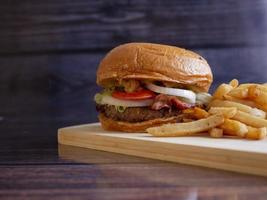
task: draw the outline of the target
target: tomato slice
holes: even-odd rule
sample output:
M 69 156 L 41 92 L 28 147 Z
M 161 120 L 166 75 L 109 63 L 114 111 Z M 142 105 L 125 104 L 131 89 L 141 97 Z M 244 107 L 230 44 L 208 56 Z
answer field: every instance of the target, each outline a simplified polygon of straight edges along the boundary
M 138 100 L 149 99 L 155 97 L 155 93 L 149 90 L 144 89 L 134 92 L 127 93 L 125 92 L 115 91 L 112 93 L 112 97 L 119 99 L 126 100 Z

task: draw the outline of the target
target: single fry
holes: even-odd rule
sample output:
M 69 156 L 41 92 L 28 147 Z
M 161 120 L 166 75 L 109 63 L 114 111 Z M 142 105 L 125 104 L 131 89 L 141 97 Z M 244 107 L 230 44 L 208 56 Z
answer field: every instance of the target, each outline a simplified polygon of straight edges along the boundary
M 245 112 L 239 111 L 237 111 L 236 115 L 232 118 L 246 124 L 250 126 L 256 127 L 258 128 L 267 127 L 267 120 L 265 119 L 254 116 Z
M 192 108 L 183 110 L 184 115 L 185 114 L 188 114 L 189 118 L 198 119 L 207 118 L 209 115 L 209 113 L 205 110 L 201 108 L 197 107 Z
M 255 104 L 255 107 L 259 109 L 265 111 L 263 112 L 267 112 L 267 104 L 263 105 L 257 104 Z
M 239 83 L 240 82 L 236 79 L 234 79 L 230 81 L 229 84 L 230 85 L 234 88 L 238 87 Z
M 244 99 L 241 99 L 227 95 L 224 96 L 225 100 L 236 102 L 242 104 L 252 107 L 257 107 L 256 103 L 252 101 Z
M 246 88 L 237 88 L 239 87 L 235 88 L 228 93 L 226 94 L 228 95 L 236 98 L 243 99 L 247 98 L 248 96 L 248 89 Z
M 267 92 L 267 85 L 261 84 L 257 84 L 257 87 L 261 89 L 262 91 Z
M 226 101 L 220 100 L 213 100 L 209 105 L 209 107 L 235 107 L 240 111 L 242 111 L 250 114 L 261 118 L 265 118 L 266 117 L 266 113 L 264 111 L 254 108 L 251 107 L 240 103 L 230 101 L 224 100 Z
M 254 86 L 250 86 L 248 90 L 248 98 L 251 99 L 257 103 L 261 105 L 266 105 L 267 103 L 267 91 L 263 91 L 265 90 L 261 87 L 257 85 L 252 85 Z
M 251 86 L 256 85 L 258 84 L 252 83 L 244 83 L 246 84 L 241 84 L 237 87 L 240 88 L 244 88 L 242 89 L 246 88 L 249 88 Z
M 245 84 L 241 84 L 237 87 L 240 88 L 249 88 L 253 86 L 253 87 L 257 86 L 256 87 L 262 88 L 260 89 L 266 92 L 267 92 L 267 84 L 261 84 L 251 83 L 247 83 Z
M 265 119 L 266 117 L 266 112 L 263 111 L 257 108 L 252 108 L 250 112 L 251 115 L 261 118 Z
M 246 84 L 241 84 L 237 87 L 240 88 L 244 88 L 242 89 L 246 88 L 249 89 L 251 87 L 257 87 L 261 89 L 262 91 L 267 92 L 267 85 L 262 84 L 248 83 Z
M 208 112 L 208 113 L 213 114 L 221 114 L 226 118 L 232 118 L 237 112 L 237 108 L 235 107 L 211 107 Z
M 253 127 L 249 126 L 247 127 L 248 129 L 248 133 L 247 131 L 246 138 L 249 139 L 258 140 L 262 139 L 266 137 L 267 131 L 266 127 L 260 128 L 255 128 Z
M 219 128 L 213 128 L 209 130 L 209 135 L 214 138 L 222 138 L 223 136 L 223 130 Z
M 222 84 L 219 86 L 218 87 L 214 93 L 213 96 L 215 99 L 224 99 L 224 95 L 228 94 L 233 88 L 231 85 L 226 84 Z
M 154 127 L 146 129 L 146 131 L 150 134 L 154 136 L 161 137 L 168 137 L 185 136 L 192 135 L 192 134 L 206 131 L 222 124 L 223 124 L 224 120 L 224 119 L 223 115 L 213 115 L 206 118 L 195 121 L 186 123 L 184 123 L 166 124 L 158 127 Z
M 225 101 L 221 100 L 213 100 L 209 105 L 209 107 L 235 107 L 239 110 L 246 112 L 250 112 L 251 108 L 251 107 L 244 105 L 243 104 L 230 101 L 224 100 Z
M 250 100 L 244 99 L 240 99 L 227 95 L 225 95 L 224 98 L 229 101 L 231 101 L 242 104 L 249 106 L 253 108 L 257 108 L 265 112 L 267 112 L 267 105 L 261 105 L 254 102 Z
M 243 137 L 245 137 L 245 136 L 248 131 L 247 126 L 245 124 L 235 120 L 229 119 L 225 119 L 224 123 L 219 127 L 222 129 L 223 129 L 223 133 L 227 135 Z
M 197 119 L 207 118 L 209 115 L 209 113 L 205 110 L 198 107 L 196 107 L 194 108 L 195 112 L 194 114 Z

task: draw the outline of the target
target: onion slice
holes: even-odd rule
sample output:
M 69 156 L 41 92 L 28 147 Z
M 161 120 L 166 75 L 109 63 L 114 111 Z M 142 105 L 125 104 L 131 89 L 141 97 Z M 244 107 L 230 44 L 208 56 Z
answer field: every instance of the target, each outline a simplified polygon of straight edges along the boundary
M 187 102 L 192 103 L 194 104 L 196 100 L 196 95 L 193 91 L 181 89 L 173 88 L 163 87 L 155 85 L 155 84 L 150 83 L 145 86 L 150 90 L 154 92 L 164 94 L 176 96 L 184 98 Z
M 153 100 L 152 99 L 140 100 L 122 100 L 115 98 L 111 96 L 106 95 L 102 97 L 100 104 L 105 104 L 117 106 L 132 107 L 143 107 L 150 106 L 153 102 Z
M 201 93 L 197 93 L 196 96 L 196 101 L 202 104 L 207 105 L 209 104 L 212 99 L 212 96 L 208 93 L 203 92 Z

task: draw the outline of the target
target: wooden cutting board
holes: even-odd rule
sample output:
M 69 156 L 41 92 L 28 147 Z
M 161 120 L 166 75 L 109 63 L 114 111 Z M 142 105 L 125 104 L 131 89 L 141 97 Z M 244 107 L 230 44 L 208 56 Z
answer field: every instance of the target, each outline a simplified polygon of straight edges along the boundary
M 174 162 L 186 164 L 202 166 L 251 174 L 267 176 L 267 140 L 255 141 L 240 139 L 225 138 L 221 139 L 197 136 L 185 137 L 176 137 L 160 138 L 151 136 L 145 133 L 132 133 L 110 132 L 104 131 L 98 122 L 92 124 L 88 124 L 62 128 L 58 130 L 58 142 L 61 144 L 88 148 L 136 156 Z

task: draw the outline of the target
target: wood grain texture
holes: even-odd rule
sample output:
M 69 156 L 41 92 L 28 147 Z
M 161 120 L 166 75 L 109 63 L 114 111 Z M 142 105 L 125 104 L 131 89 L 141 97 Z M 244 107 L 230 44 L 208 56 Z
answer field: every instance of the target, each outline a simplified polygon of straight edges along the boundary
M 146 200 L 159 200 L 163 199 L 178 200 L 198 199 L 217 200 L 233 200 L 237 199 L 248 200 L 253 199 L 262 200 L 266 199 L 266 187 L 257 187 L 253 186 L 247 190 L 247 188 L 231 187 L 227 187 L 219 188 L 215 186 L 213 187 L 189 188 L 188 187 L 158 188 L 115 188 L 88 189 L 70 189 L 66 190 L 62 189 L 54 189 L 44 190 L 40 189 L 26 190 L 3 190 L 0 195 L 6 199 L 27 199 L 31 198 L 40 199 L 44 200 L 48 198 L 64 199 L 68 199 L 70 198 L 74 200 L 78 199 L 97 200 L 99 199 L 104 200 L 131 200 L 135 199 Z
M 111 153 L 89 149 L 73 147 L 63 145 L 59 145 L 58 149 L 56 148 L 32 148 L 34 147 L 28 148 L 12 149 L 8 150 L 2 148 L 0 151 L 0 155 L 1 159 L 0 162 L 0 166 L 10 166 L 14 165 L 25 166 L 52 165 L 78 165 L 81 163 L 87 163 L 92 165 L 97 164 L 118 164 L 126 163 L 130 164 L 137 163 L 148 163 L 146 164 L 160 163 L 161 161 L 149 159 L 142 158 L 133 156 L 128 156 L 119 154 Z M 51 142 L 56 139 L 49 137 Z
M 79 163 L 100 164 L 119 164 L 126 163 L 130 164 L 137 163 L 141 164 L 142 163 L 152 164 L 159 163 L 164 163 L 161 161 L 137 157 L 133 156 L 130 156 L 102 151 L 100 151 L 91 149 L 76 147 L 58 144 L 58 155 L 60 159 L 60 160 L 64 160 L 73 161 Z
M 1 30 L 0 35 L 1 53 L 38 52 L 52 52 L 59 51 L 68 52 L 86 50 L 93 50 L 109 49 L 122 43 L 133 41 L 143 41 L 170 44 L 180 46 L 189 47 L 232 46 L 241 46 L 266 45 L 267 40 L 266 35 L 267 35 L 266 14 L 267 2 L 264 0 L 253 1 L 249 0 L 237 0 L 217 1 L 206 0 L 199 2 L 192 0 L 173 1 L 155 0 L 141 1 L 142 0 L 117 1 L 91 1 L 79 0 L 75 1 L 51 0 L 43 2 L 31 0 L 24 1 L 12 0 L 1 3 L 0 10 L 1 14 L 0 21 Z
M 65 189 L 76 188 L 107 188 L 105 187 L 116 188 L 143 187 L 145 188 L 161 186 L 170 187 L 180 186 L 189 187 L 202 187 L 215 186 L 214 184 L 219 187 L 243 187 L 253 185 L 256 187 L 262 187 L 267 185 L 267 178 L 227 172 L 203 168 L 184 165 L 179 165 L 171 163 L 154 163 L 153 165 L 149 164 L 134 163 L 122 164 L 116 164 L 94 165 L 81 164 L 79 165 L 45 165 L 37 167 L 35 166 L 15 166 L 8 168 L 8 166 L 1 166 L 1 169 L 7 173 L 1 173 L 0 189 L 6 189 L 10 188 L 17 189 L 46 189 L 61 188 L 65 186 Z M 36 183 L 45 183 L 45 181 L 51 182 L 55 181 L 53 185 L 45 184 L 33 184 Z M 17 180 L 15 183 L 10 178 L 16 174 Z M 24 185 L 25 181 L 29 181 L 30 185 Z
M 48 198 L 67 199 L 65 198 L 78 199 L 84 198 L 89 199 L 161 199 L 163 198 L 172 199 L 249 199 L 252 197 L 258 199 L 263 199 L 267 197 L 267 179 L 259 177 L 237 174 L 187 166 L 166 163 L 152 165 L 142 164 L 127 164 L 115 165 L 111 164 L 103 165 L 79 165 L 35 166 L 25 166 L 1 167 L 0 182 L 0 197 L 10 198 L 20 197 L 20 199 L 35 198 L 41 199 Z M 17 178 L 15 181 L 13 177 Z

